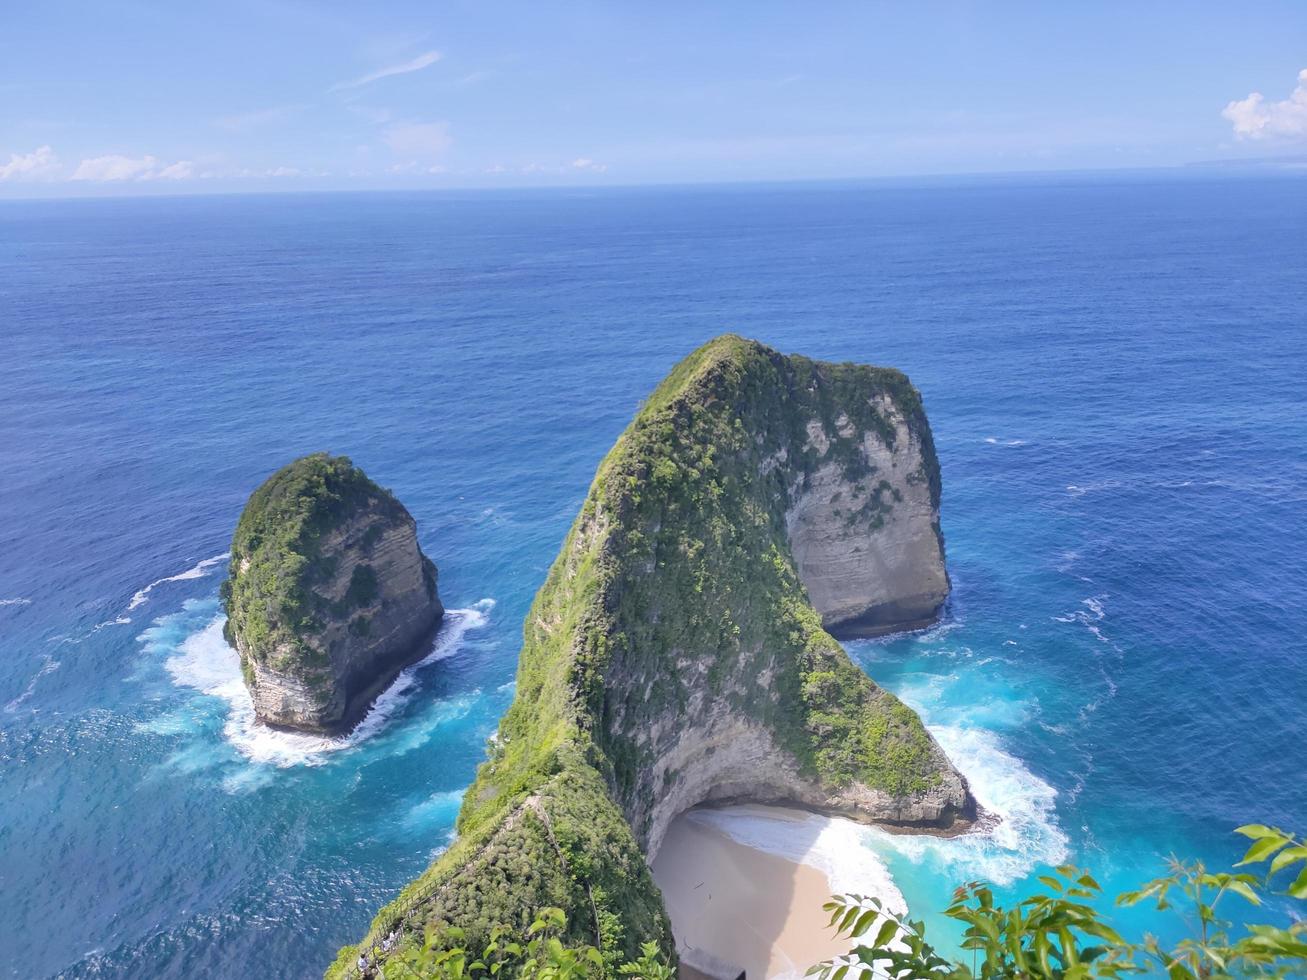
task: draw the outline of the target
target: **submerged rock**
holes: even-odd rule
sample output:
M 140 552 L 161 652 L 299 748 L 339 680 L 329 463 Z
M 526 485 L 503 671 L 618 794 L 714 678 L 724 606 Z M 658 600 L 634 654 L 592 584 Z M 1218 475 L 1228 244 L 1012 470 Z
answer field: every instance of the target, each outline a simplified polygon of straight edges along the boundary
M 560 905 L 568 914 L 569 941 L 592 943 L 616 957 L 632 957 L 647 940 L 672 952 L 670 925 L 647 866 L 674 816 L 700 803 L 728 801 L 778 803 L 918 829 L 957 830 L 976 810 L 965 782 L 911 709 L 870 681 L 827 630 L 858 634 L 920 625 L 934 618 L 948 593 L 939 523 L 940 475 L 919 394 L 899 371 L 786 357 L 756 342 L 726 335 L 690 354 L 660 385 L 602 463 L 579 515 L 526 619 L 514 699 L 460 812 L 456 843 L 376 918 L 364 944 L 342 951 L 334 976 L 368 975 L 395 949 L 430 933 L 478 950 L 495 925 L 525 928 L 535 908 Z
M 355 725 L 375 698 L 403 668 L 425 655 L 444 611 L 438 596 L 436 567 L 419 549 L 413 517 L 394 496 L 374 483 L 346 457 L 318 453 L 301 458 L 278 471 L 253 493 L 242 514 L 232 542 L 229 577 L 220 590 L 228 618 L 224 633 L 240 654 L 242 671 L 259 719 L 273 726 L 336 734 Z

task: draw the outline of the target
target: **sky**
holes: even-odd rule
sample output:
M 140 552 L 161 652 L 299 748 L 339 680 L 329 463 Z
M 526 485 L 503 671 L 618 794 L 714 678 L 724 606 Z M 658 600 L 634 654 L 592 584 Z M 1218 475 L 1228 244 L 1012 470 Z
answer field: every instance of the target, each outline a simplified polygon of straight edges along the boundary
M 249 191 L 610 185 L 820 179 L 1183 166 L 1190 163 L 1265 160 L 1307 172 L 1307 3 L 1101 2 L 721 2 L 527 2 L 272 0 L 45 0 L 13 1 L 0 13 L 0 197 Z

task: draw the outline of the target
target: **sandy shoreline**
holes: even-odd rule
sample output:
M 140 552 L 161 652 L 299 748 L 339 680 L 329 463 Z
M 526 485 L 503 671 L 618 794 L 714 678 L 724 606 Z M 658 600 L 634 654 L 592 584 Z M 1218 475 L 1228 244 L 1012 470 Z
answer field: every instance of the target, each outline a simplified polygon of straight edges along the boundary
M 848 951 L 849 943 L 835 939 L 822 906 L 838 889 L 818 866 L 795 859 L 816 846 L 826 819 L 770 807 L 749 807 L 726 811 L 692 811 L 674 820 L 652 865 L 653 873 L 663 893 L 683 961 L 703 972 L 719 976 L 732 966 L 745 971 L 749 980 L 777 977 L 801 977 L 814 963 Z M 733 819 L 769 827 L 776 836 L 789 836 L 784 855 L 742 843 L 726 831 Z

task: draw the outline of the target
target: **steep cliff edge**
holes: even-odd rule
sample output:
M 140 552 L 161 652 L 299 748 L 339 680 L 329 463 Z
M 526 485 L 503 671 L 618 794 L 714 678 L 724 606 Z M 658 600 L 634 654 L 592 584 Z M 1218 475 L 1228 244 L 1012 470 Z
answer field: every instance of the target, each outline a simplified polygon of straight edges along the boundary
M 398 672 L 421 656 L 443 616 L 434 564 L 419 550 L 414 519 L 397 499 L 366 477 L 348 458 L 319 453 L 301 458 L 278 471 L 254 492 L 243 511 L 232 541 L 230 571 L 220 593 L 228 617 L 225 634 L 240 654 L 242 671 L 259 719 L 275 726 L 329 733 L 350 729 Z
M 533 910 L 550 904 L 566 909 L 573 939 L 595 944 L 617 963 L 650 939 L 671 950 L 670 927 L 643 857 L 655 853 L 672 817 L 699 803 L 732 800 L 787 803 L 872 821 L 927 828 L 963 826 L 975 810 L 965 784 L 912 711 L 866 678 L 822 625 L 859 633 L 927 623 L 948 595 L 938 517 L 940 484 L 930 433 L 917 392 L 899 371 L 790 358 L 740 337 L 724 336 L 690 354 L 659 386 L 600 466 L 589 495 L 526 619 L 514 701 L 460 811 L 457 843 L 377 916 L 363 944 L 342 950 L 331 976 L 369 975 L 384 958 L 423 932 L 456 926 L 475 950 L 495 924 L 524 929 Z

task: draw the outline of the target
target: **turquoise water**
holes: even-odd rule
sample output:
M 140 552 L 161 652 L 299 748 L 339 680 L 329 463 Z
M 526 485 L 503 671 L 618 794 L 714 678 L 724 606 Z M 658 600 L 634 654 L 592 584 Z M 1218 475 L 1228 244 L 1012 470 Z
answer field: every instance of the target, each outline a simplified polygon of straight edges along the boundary
M 1307 290 L 1307 181 L 1133 177 L 554 193 L 258 197 L 15 203 L 0 205 L 0 451 L 0 942 L 3 976 L 314 976 L 449 840 L 460 797 L 511 694 L 522 619 L 602 457 L 646 393 L 679 357 L 713 334 L 734 329 L 791 352 L 901 366 L 922 390 L 940 451 L 945 491 L 943 522 L 955 594 L 945 623 L 929 631 L 850 647 L 871 675 L 919 708 L 1003 825 L 989 838 L 874 840 L 915 912 L 941 907 L 958 881 L 988 875 L 1012 895 L 1041 863 L 1077 860 L 1115 889 L 1153 873 L 1172 850 L 1226 863 L 1238 857 L 1230 828 L 1253 819 L 1306 830 L 1307 644 Z M 349 454 L 412 510 L 454 620 L 436 652 L 346 744 L 270 736 L 247 723 L 215 602 L 229 536 L 247 493 L 286 459 L 318 448 Z

